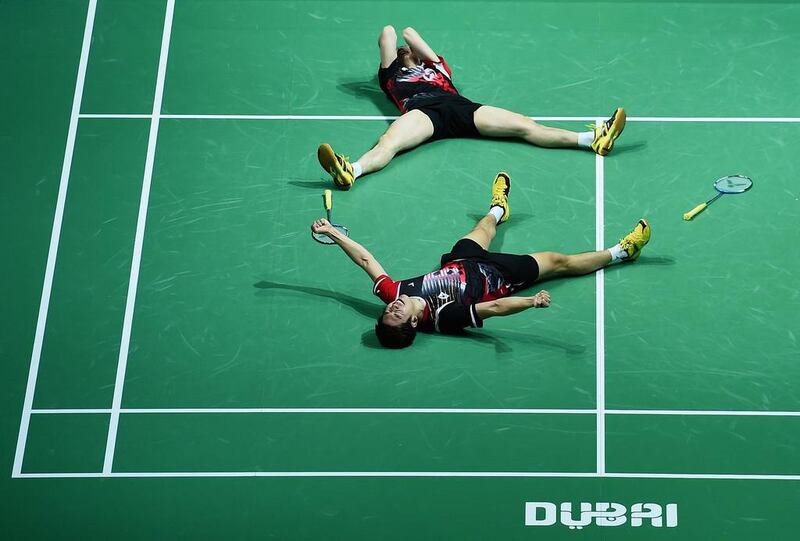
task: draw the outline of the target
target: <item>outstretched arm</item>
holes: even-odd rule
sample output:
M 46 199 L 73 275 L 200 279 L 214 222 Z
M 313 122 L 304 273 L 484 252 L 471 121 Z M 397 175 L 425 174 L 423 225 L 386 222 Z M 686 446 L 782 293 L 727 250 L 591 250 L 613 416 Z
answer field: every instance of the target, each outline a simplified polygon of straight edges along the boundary
M 369 251 L 357 242 L 342 234 L 325 219 L 319 219 L 311 224 L 311 230 L 315 233 L 327 235 L 332 240 L 349 256 L 351 260 L 365 271 L 373 281 L 381 275 L 386 274 L 383 268 Z
M 388 68 L 397 57 L 397 36 L 394 27 L 387 25 L 383 29 L 379 37 L 378 44 L 379 44 L 381 60 L 381 67 Z
M 406 42 L 413 53 L 423 60 L 434 62 L 439 62 L 439 57 L 433 50 L 424 40 L 414 28 L 408 27 L 403 30 L 403 37 Z
M 550 295 L 547 291 L 543 290 L 530 297 L 507 297 L 485 302 L 479 303 L 475 305 L 477 314 L 481 319 L 498 316 L 505 316 L 517 313 L 530 308 L 546 308 L 550 306 Z

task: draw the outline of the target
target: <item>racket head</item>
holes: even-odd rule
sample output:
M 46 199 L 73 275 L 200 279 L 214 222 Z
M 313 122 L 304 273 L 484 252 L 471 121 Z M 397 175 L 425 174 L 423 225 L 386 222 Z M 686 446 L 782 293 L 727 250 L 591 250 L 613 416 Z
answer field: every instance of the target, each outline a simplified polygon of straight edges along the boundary
M 316 241 L 322 244 L 329 245 L 336 244 L 333 240 L 326 235 L 312 232 L 312 238 Z M 342 225 L 338 224 L 330 224 L 338 231 L 345 236 L 349 237 L 349 232 L 348 228 Z
M 714 183 L 714 187 L 720 194 L 737 194 L 742 193 L 750 189 L 753 184 L 752 179 L 743 175 L 728 175 L 717 179 Z

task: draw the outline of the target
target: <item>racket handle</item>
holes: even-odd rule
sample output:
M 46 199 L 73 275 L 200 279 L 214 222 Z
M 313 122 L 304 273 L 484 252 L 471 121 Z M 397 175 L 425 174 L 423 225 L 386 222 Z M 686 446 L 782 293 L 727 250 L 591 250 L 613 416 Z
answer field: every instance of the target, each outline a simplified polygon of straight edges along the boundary
M 707 203 L 702 203 L 688 212 L 683 215 L 683 219 L 686 221 L 692 220 L 695 216 L 703 211 L 707 207 Z
M 323 195 L 324 207 L 326 211 L 330 211 L 332 208 L 332 191 L 329 189 L 325 189 Z

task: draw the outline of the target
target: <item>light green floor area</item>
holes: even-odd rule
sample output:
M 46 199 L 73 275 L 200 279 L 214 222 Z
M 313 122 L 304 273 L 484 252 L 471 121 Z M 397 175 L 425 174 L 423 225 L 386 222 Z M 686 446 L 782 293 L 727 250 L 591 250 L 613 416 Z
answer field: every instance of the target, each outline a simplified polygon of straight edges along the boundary
M 165 113 L 361 114 L 395 113 L 373 83 L 378 62 L 377 35 L 384 24 L 415 27 L 452 66 L 456 86 L 471 99 L 534 115 L 596 115 L 623 103 L 632 114 L 643 116 L 786 116 L 800 108 L 797 94 L 785 91 L 797 84 L 800 60 L 789 52 L 797 42 L 800 19 L 795 3 L 668 3 L 646 2 L 607 3 L 469 2 L 273 2 L 240 2 L 234 8 L 223 2 L 194 2 L 177 5 Z
M 607 405 L 611 408 L 710 409 L 794 411 L 800 406 L 796 389 L 799 381 L 797 316 L 800 286 L 800 257 L 791 247 L 800 242 L 800 192 L 794 182 L 800 172 L 797 162 L 787 158 L 785 151 L 800 134 L 799 124 L 636 124 L 640 130 L 645 126 L 657 141 L 669 141 L 673 152 L 666 154 L 648 145 L 645 150 L 606 160 L 605 182 L 607 229 L 613 226 L 615 214 L 635 212 L 637 198 L 653 221 L 653 259 L 641 258 L 648 272 L 633 274 L 621 269 L 608 270 L 606 324 Z M 744 195 L 725 195 L 691 223 L 680 220 L 683 213 L 715 194 L 712 183 L 720 172 L 743 173 L 754 178 L 754 187 Z M 720 146 L 711 160 L 704 139 Z
M 384 24 L 416 27 L 453 67 L 455 85 L 469 98 L 536 116 L 595 118 L 623 104 L 633 118 L 611 156 L 603 161 L 603 237 L 610 246 L 643 216 L 653 225 L 653 239 L 638 262 L 605 270 L 601 315 L 595 275 L 547 283 L 553 307 L 488 322 L 465 337 L 421 336 L 408 351 L 381 350 L 371 330 L 381 307 L 366 276 L 335 248 L 312 243 L 307 226 L 322 213 L 320 193 L 331 184 L 316 162 L 315 149 L 323 141 L 356 159 L 388 126 L 386 119 L 161 119 L 153 165 L 124 386 L 115 387 L 151 118 L 83 118 L 79 120 L 38 369 L 29 376 L 88 2 L 0 1 L 0 66 L 10 82 L 0 86 L 0 226 L 6 257 L 1 258 L 0 393 L 0 493 L 7 495 L 0 526 L 8 539 L 531 539 L 792 539 L 792 511 L 800 501 L 798 479 L 710 479 L 714 475 L 799 475 L 797 416 L 774 414 L 798 412 L 800 273 L 800 195 L 794 147 L 800 122 L 642 121 L 642 117 L 796 117 L 799 110 L 800 5 L 793 2 L 365 2 L 175 1 L 161 114 L 395 116 L 393 107 L 376 86 L 377 35 Z M 519 253 L 548 250 L 572 253 L 595 249 L 598 169 L 594 154 L 573 150 L 548 150 L 500 140 L 448 140 L 422 146 L 334 197 L 334 214 L 396 279 L 427 273 L 486 210 L 493 174 L 502 169 L 512 173 L 511 220 L 500 228 L 493 249 Z M 85 114 L 150 115 L 153 105 L 167 0 L 98 0 L 80 111 Z M 588 525 L 579 535 L 563 525 L 525 526 L 525 502 L 678 503 L 678 527 Z M 146 478 L 10 478 L 26 391 L 35 392 L 22 473 L 95 475 L 103 470 L 114 390 L 123 390 L 113 472 Z M 724 197 L 689 224 L 681 214 L 713 195 L 712 180 L 728 172 L 750 175 L 756 184 L 746 195 Z M 276 408 L 270 412 L 190 413 L 184 408 Z M 606 472 L 650 478 L 596 477 L 599 439 Z M 290 472 L 358 472 L 361 477 L 302 477 Z M 584 122 L 561 121 L 546 124 L 582 131 Z M 318 411 L 331 408 L 372 408 L 369 413 Z M 595 408 L 607 410 L 598 431 Z M 195 473 L 222 477 L 162 478 Z M 722 409 L 751 415 L 712 415 Z M 652 478 L 662 474 L 701 478 Z M 495 411 L 433 412 L 429 409 Z

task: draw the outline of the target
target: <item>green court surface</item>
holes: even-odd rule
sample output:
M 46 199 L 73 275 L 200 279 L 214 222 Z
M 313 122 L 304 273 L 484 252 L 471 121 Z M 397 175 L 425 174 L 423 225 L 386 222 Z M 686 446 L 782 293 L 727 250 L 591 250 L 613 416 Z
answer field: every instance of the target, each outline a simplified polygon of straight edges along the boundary
M 796 149 L 800 133 L 800 4 L 793 2 L 317 2 L 161 0 L 0 0 L 0 108 L 0 222 L 3 244 L 0 324 L 0 490 L 2 539 L 455 539 L 740 540 L 797 538 L 793 515 L 800 502 L 800 170 Z M 455 84 L 464 95 L 574 131 L 624 105 L 630 122 L 610 157 L 573 150 L 547 150 L 501 140 L 447 140 L 424 145 L 334 197 L 334 214 L 396 279 L 427 273 L 485 210 L 494 173 L 510 171 L 512 217 L 499 231 L 494 250 L 521 253 L 549 250 L 574 253 L 612 245 L 644 216 L 654 235 L 639 261 L 593 275 L 548 283 L 554 306 L 496 320 L 461 337 L 421 335 L 409 350 L 381 349 L 371 329 L 382 307 L 366 277 L 338 249 L 313 243 L 307 227 L 322 214 L 320 194 L 331 182 L 316 162 L 316 146 L 324 141 L 355 158 L 372 145 L 397 113 L 377 87 L 377 35 L 384 24 L 416 27 L 453 68 Z M 745 195 L 724 197 L 690 223 L 681 214 L 713 195 L 712 180 L 732 172 L 752 176 L 755 187 Z

